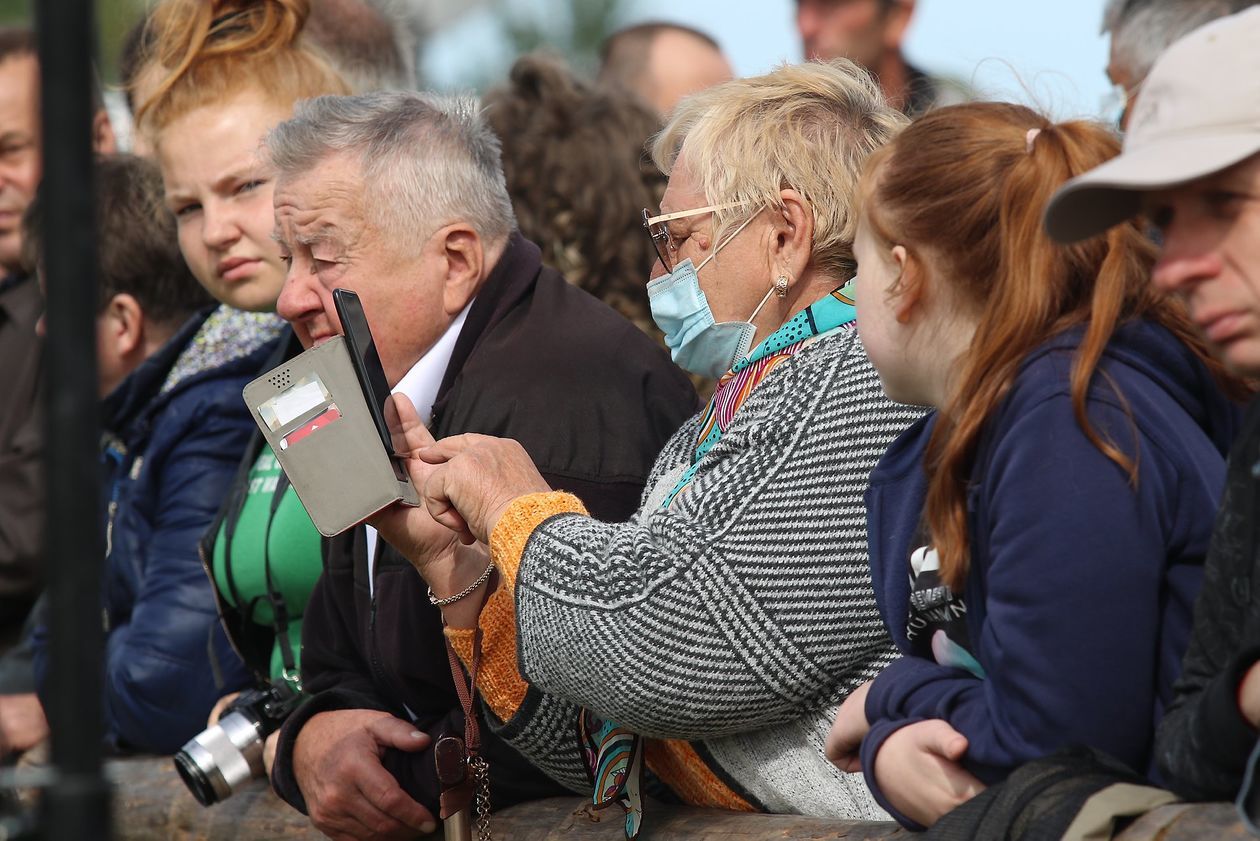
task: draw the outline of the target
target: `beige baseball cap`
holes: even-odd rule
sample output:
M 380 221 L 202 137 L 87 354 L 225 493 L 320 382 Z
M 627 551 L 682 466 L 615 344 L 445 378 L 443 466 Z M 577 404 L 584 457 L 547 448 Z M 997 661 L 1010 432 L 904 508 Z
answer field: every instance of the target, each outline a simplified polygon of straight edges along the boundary
M 1090 237 L 1139 213 L 1144 192 L 1173 187 L 1223 170 L 1260 152 L 1260 5 L 1246 11 L 1211 22 L 1172 44 L 1157 60 L 1141 88 L 1120 156 L 1062 186 L 1047 207 L 1044 220 L 1047 232 L 1055 240 L 1067 243 Z

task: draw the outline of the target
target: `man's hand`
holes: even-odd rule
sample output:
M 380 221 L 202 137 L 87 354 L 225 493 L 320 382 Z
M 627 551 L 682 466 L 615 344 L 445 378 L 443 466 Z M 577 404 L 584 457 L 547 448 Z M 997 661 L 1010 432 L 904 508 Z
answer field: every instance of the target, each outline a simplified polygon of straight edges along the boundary
M 409 476 L 424 504 L 420 509 L 395 504 L 368 520 L 392 546 L 409 559 L 431 586 L 468 577 L 451 572 L 471 555 L 455 551 L 456 544 L 488 543 L 488 537 L 501 514 L 514 499 L 525 494 L 551 490 L 519 442 L 476 434 L 453 436 L 436 443 L 405 395 L 394 395 L 387 404 L 385 414 L 396 451 L 409 454 L 406 464 Z M 472 572 L 474 580 L 484 566 Z
M 1240 710 L 1244 717 L 1253 728 L 1260 728 L 1260 661 L 1250 666 L 1245 674 L 1238 691 L 1238 698 Z
M 299 732 L 293 751 L 293 771 L 315 828 L 336 841 L 411 839 L 418 833 L 429 834 L 437 828 L 433 814 L 408 796 L 380 762 L 385 750 L 390 747 L 412 752 L 427 747 L 430 738 L 407 722 L 380 711 L 362 710 L 340 710 L 321 713 L 312 717 Z
M 435 519 L 459 534 L 461 542 L 468 544 L 478 541 L 488 544 L 490 535 L 502 514 L 514 500 L 527 494 L 551 490 L 520 443 L 515 440 L 475 434 L 466 434 L 449 437 L 416 451 L 418 458 L 429 465 L 430 472 L 421 490 L 422 501 Z
M 264 743 L 263 760 L 265 773 L 268 778 L 270 778 L 274 764 L 275 756 L 277 749 L 280 730 L 275 730 L 266 739 Z
M 926 827 L 930 827 L 945 814 L 983 791 L 987 787 L 961 766 L 960 761 L 967 751 L 968 740 L 943 719 L 928 719 L 898 729 L 885 740 L 874 760 L 875 781 L 891 805 L 903 814 Z
M 225 709 L 240 696 L 241 692 L 232 692 L 220 698 L 212 708 L 208 717 L 207 728 L 217 724 Z
M 396 503 L 368 518 L 368 524 L 377 529 L 381 537 L 408 559 L 421 575 L 431 580 L 430 568 L 445 570 L 455 564 L 455 548 L 460 544 L 456 534 L 447 527 L 435 521 L 424 506 L 412 507 Z M 397 454 L 408 454 L 434 443 L 434 439 L 419 418 L 409 398 L 404 395 L 392 395 L 385 405 L 385 417 Z M 419 494 L 434 468 L 414 457 L 408 457 L 405 463 L 411 480 Z
M 0 696 L 0 753 L 7 755 L 23 753 L 49 737 L 49 726 L 39 699 L 35 693 Z
M 836 718 L 825 743 L 825 752 L 828 759 L 843 771 L 853 773 L 861 771 L 859 751 L 863 739 L 870 728 L 865 712 L 865 705 L 871 682 L 867 681 L 852 692 L 844 701 L 837 712 Z

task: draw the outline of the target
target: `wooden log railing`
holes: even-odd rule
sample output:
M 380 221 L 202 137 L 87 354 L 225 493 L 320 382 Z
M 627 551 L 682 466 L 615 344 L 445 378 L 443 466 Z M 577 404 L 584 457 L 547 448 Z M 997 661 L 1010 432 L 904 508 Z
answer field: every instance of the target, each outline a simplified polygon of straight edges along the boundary
M 139 758 L 111 762 L 108 773 L 115 785 L 114 814 L 117 841 L 280 841 L 323 838 L 304 817 L 279 800 L 261 780 L 253 781 L 224 802 L 205 809 L 188 793 L 168 758 Z M 895 839 L 909 841 L 917 836 L 889 823 L 852 822 L 787 815 L 753 815 L 698 808 L 655 805 L 641 837 L 646 841 L 795 841 Z M 494 836 L 502 841 L 621 841 L 622 820 L 611 813 L 598 821 L 587 813 L 580 798 L 557 798 L 518 805 L 495 814 Z M 1147 813 L 1118 836 L 1116 841 L 1230 841 L 1251 838 L 1237 819 L 1230 804 L 1169 805 Z

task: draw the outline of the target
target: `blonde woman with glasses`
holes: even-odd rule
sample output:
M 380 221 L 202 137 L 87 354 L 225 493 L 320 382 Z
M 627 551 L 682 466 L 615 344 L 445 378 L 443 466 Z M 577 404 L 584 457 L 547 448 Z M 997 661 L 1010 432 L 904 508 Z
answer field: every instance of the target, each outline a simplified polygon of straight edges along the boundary
M 848 62 L 795 66 L 710 89 L 681 103 L 651 149 L 669 180 L 660 211 L 644 219 L 659 256 L 647 286 L 652 312 L 677 363 L 692 373 L 719 379 L 711 403 L 674 435 L 657 460 L 639 511 L 625 524 L 592 520 L 575 496 L 551 491 L 516 441 L 464 435 L 433 443 L 414 420 L 410 425 L 411 471 L 434 517 L 463 535 L 472 550 L 419 567 L 443 609 L 452 646 L 469 663 L 479 646 L 480 692 L 506 738 L 556 779 L 584 792 L 596 778 L 595 804 L 625 806 L 631 836 L 639 827 L 639 786 L 648 785 L 696 805 L 865 819 L 884 817 L 859 777 L 841 774 L 824 756 L 823 745 L 834 706 L 889 662 L 894 653 L 878 616 L 868 571 L 863 496 L 868 473 L 889 442 L 921 413 L 887 401 L 853 326 L 853 193 L 864 159 L 904 124 L 865 72 Z M 381 524 L 400 548 L 430 514 L 396 509 Z M 477 582 L 496 569 L 497 583 Z

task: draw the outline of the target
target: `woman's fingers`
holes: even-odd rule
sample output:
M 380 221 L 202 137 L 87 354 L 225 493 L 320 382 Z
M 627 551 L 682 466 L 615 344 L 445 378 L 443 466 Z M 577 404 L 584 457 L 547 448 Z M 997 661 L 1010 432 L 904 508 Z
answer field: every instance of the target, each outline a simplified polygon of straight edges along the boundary
M 469 433 L 460 435 L 451 436 L 434 442 L 430 436 L 430 443 L 415 453 L 418 458 L 430 464 L 441 464 L 449 461 L 471 448 L 493 440 L 490 436 Z
M 966 751 L 967 739 L 944 720 L 931 719 L 907 725 L 892 733 L 883 743 L 875 759 L 875 777 L 877 783 L 894 808 L 913 820 L 930 827 L 944 814 L 983 791 L 984 784 L 959 764 Z
M 458 475 L 452 471 L 452 464 L 443 464 L 433 469 L 420 491 L 423 502 L 431 517 L 438 523 L 456 533 L 462 544 L 469 545 L 476 541 L 467 521 L 457 507 L 457 500 L 452 499 L 452 484 L 458 482 Z
M 551 490 L 522 446 L 517 441 L 476 434 L 464 434 L 443 439 L 414 452 L 410 467 L 413 477 L 424 476 L 421 494 L 430 516 L 439 523 L 457 533 L 464 544 L 487 540 L 498 518 L 511 501 L 524 494 Z
M 860 770 L 860 762 L 858 752 L 862 741 L 869 729 L 869 725 L 865 713 L 865 703 L 871 682 L 868 681 L 850 693 L 838 710 L 836 717 L 825 743 L 825 753 L 828 759 L 847 772 L 854 772 Z

